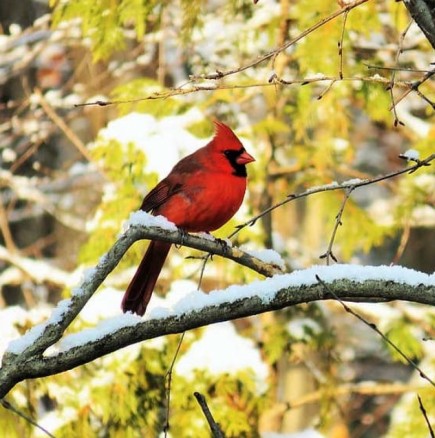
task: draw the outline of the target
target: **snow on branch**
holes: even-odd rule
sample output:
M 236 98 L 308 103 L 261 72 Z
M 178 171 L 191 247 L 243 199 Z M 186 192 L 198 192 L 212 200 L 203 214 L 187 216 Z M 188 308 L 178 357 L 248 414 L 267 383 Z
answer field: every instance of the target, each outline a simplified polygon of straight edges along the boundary
M 161 240 L 190 247 L 228 258 L 261 274 L 269 277 L 277 273 L 282 272 L 280 267 L 263 261 L 235 247 L 230 246 L 219 240 L 215 240 L 209 237 L 189 235 L 179 230 L 163 218 L 157 218 L 142 212 L 132 214 L 128 229 L 123 233 L 112 247 L 100 260 L 96 267 L 86 271 L 80 286 L 74 289 L 71 298 L 59 302 L 49 319 L 42 324 L 34 327 L 23 336 L 11 343 L 8 350 L 3 357 L 2 369 L 0 367 L 0 387 L 9 382 L 8 388 L 5 393 L 0 390 L 0 398 L 4 396 L 16 383 L 28 376 L 29 370 L 23 364 L 36 363 L 37 360 L 43 360 L 43 353 L 61 339 L 65 331 L 105 279 L 114 269 L 130 246 L 136 241 L 142 239 L 152 239 Z M 131 322 L 136 323 L 138 317 L 124 316 L 121 316 Z M 113 331 L 113 325 L 108 329 Z
M 435 305 L 435 274 L 429 275 L 398 266 L 367 267 L 347 265 L 335 265 L 333 266 L 316 266 L 289 274 L 276 275 L 270 278 L 241 286 L 234 285 L 223 291 L 216 291 L 206 294 L 196 291 L 183 298 L 170 309 L 160 310 L 160 317 L 145 319 L 129 314 L 105 320 L 95 327 L 66 337 L 54 351 L 43 353 L 41 346 L 48 346 L 41 329 L 32 344 L 23 349 L 20 341 L 13 342 L 3 359 L 3 365 L 0 371 L 0 398 L 5 396 L 14 385 L 23 379 L 47 376 L 68 370 L 132 344 L 165 335 L 177 333 L 214 323 L 250 316 L 299 304 L 338 297 L 342 300 L 358 302 L 382 302 L 394 300 L 402 300 L 431 305 Z M 55 311 L 51 323 L 57 320 L 61 327 L 65 323 L 57 317 L 65 310 L 71 314 L 76 312 L 61 305 L 59 310 Z M 327 288 L 318 282 L 316 277 L 321 277 Z M 35 351 L 34 344 L 39 346 Z M 74 295 L 80 297 L 83 293 Z

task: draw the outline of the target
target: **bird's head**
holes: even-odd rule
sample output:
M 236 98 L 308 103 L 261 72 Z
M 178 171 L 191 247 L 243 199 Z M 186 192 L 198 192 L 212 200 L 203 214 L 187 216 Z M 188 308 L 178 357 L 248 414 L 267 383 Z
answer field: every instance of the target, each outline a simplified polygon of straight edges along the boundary
M 225 124 L 219 121 L 214 121 L 215 127 L 216 128 L 215 135 L 209 145 L 212 148 L 213 152 L 218 154 L 223 157 L 233 170 L 233 175 L 247 177 L 246 168 L 246 164 L 255 161 L 255 160 L 245 149 L 242 143 L 230 128 Z

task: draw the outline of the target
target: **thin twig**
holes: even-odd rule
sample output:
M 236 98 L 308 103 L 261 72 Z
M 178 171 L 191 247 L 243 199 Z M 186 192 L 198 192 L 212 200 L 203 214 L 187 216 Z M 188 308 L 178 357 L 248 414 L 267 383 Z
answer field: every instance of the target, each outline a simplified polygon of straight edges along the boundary
M 343 8 L 339 9 L 302 32 L 298 35 L 279 47 L 259 57 L 245 65 L 235 69 L 229 70 L 224 72 L 220 71 L 210 74 L 191 76 L 191 79 L 195 80 L 204 79 L 211 79 L 209 80 L 221 79 L 225 77 L 239 73 L 256 66 L 274 57 L 279 53 L 284 51 L 314 31 L 343 14 L 344 14 L 370 0 L 357 0 L 351 3 L 350 3 Z
M 399 125 L 404 125 L 404 123 L 400 121 L 397 114 L 393 91 L 395 83 L 395 78 L 397 70 L 392 70 L 390 83 L 388 87 L 389 92 L 392 103 L 392 107 L 394 118 L 394 126 L 396 127 Z M 396 67 L 399 62 L 399 58 L 403 51 L 403 45 L 405 37 L 413 21 L 412 19 L 405 29 L 401 34 L 396 55 L 395 61 Z
M 81 155 L 89 161 L 92 161 L 91 157 L 84 144 L 81 140 L 71 129 L 59 115 L 58 115 L 39 90 L 35 90 L 35 95 L 38 97 L 40 105 L 50 119 L 52 120 L 71 142 L 74 145 Z
M 396 106 L 413 91 L 418 92 L 418 88 L 435 74 L 435 68 L 426 73 L 421 80 L 416 81 L 409 84 L 409 87 L 400 97 L 395 100 L 395 104 Z M 392 106 L 390 106 L 389 110 L 392 110 Z M 433 108 L 433 103 L 431 103 L 431 104 Z M 397 81 L 396 84 L 397 86 Z
M 184 337 L 186 332 L 182 332 L 177 347 L 176 351 L 173 358 L 170 366 L 165 376 L 165 380 L 167 381 L 166 390 L 166 415 L 164 427 L 163 429 L 164 433 L 164 437 L 166 438 L 169 431 L 170 425 L 169 421 L 170 411 L 171 392 L 172 382 L 173 369 L 181 347 Z
M 331 80 L 331 81 L 327 87 L 318 95 L 317 100 L 321 100 L 326 94 L 333 86 L 337 80 Z
M 420 376 L 428 382 L 435 388 L 435 383 L 427 374 L 394 343 L 385 335 L 379 330 L 376 324 L 368 322 L 367 320 L 352 309 L 341 299 L 337 296 L 329 286 L 316 274 L 316 279 L 334 299 L 342 305 L 346 312 L 347 312 L 354 316 L 382 337 L 382 339 L 400 355 L 413 369 L 419 372 Z
M 397 264 L 401 258 L 406 248 L 406 246 L 409 240 L 411 230 L 411 226 L 409 222 L 409 220 L 404 226 L 404 227 L 400 241 L 397 251 L 392 260 L 392 264 Z
M 417 393 L 417 399 L 418 397 L 420 411 L 421 411 L 424 418 L 428 427 L 428 428 L 430 435 L 431 438 L 435 438 L 435 435 L 430 422 L 428 418 L 426 410 L 422 402 L 421 398 Z
M 193 85 L 188 88 L 183 88 L 187 85 L 203 79 L 196 79 L 188 82 L 179 87 L 163 91 L 153 93 L 138 98 L 121 100 L 105 101 L 100 100 L 82 103 L 73 105 L 76 107 L 95 106 L 105 106 L 123 104 L 131 104 L 148 100 L 164 100 L 176 96 L 192 94 L 197 92 L 227 90 L 246 89 L 262 87 L 268 87 L 272 86 L 276 87 L 277 84 L 286 85 L 302 85 L 327 81 L 341 81 L 379 83 L 388 85 L 391 80 L 378 76 L 356 76 L 344 77 L 341 79 L 337 76 L 332 76 L 310 77 L 297 79 L 287 80 L 280 78 L 275 73 L 270 76 L 267 82 L 260 82 L 245 84 L 203 84 Z M 408 90 L 413 84 L 405 81 L 397 81 L 396 85 Z
M 349 13 L 349 9 L 344 13 L 343 22 L 341 36 L 339 43 L 338 41 L 339 56 L 340 60 L 339 75 L 340 79 L 343 79 L 343 43 L 345 30 L 347 19 Z
M 415 164 L 404 169 L 386 174 L 370 179 L 365 179 L 349 182 L 344 182 L 340 184 L 334 183 L 309 189 L 304 192 L 297 194 L 289 194 L 284 200 L 269 207 L 244 223 L 237 226 L 235 231 L 228 236 L 228 238 L 232 238 L 247 226 L 253 226 L 260 218 L 278 208 L 294 200 L 306 197 L 316 193 L 338 190 L 345 190 L 350 188 L 355 189 L 359 187 L 366 186 L 407 173 L 413 173 L 419 168 L 425 166 L 429 166 L 431 162 L 435 159 L 435 154 L 433 154 L 422 160 L 417 160 Z
M 0 403 L 4 408 L 9 410 L 13 412 L 15 414 L 21 417 L 26 421 L 36 427 L 48 436 L 52 438 L 56 437 L 43 427 L 41 426 L 34 420 L 30 417 L 20 411 L 3 398 L 4 399 L 0 399 Z
M 368 64 L 363 62 L 362 64 L 366 66 L 369 69 L 389 70 L 391 71 L 395 70 L 396 71 L 410 72 L 423 73 L 428 73 L 429 71 L 428 70 L 418 69 L 403 67 L 394 67 L 371 64 Z
M 364 76 L 350 76 L 341 78 L 337 75 L 338 76 L 328 76 L 326 75 L 322 76 L 318 75 L 299 79 L 297 78 L 289 80 L 280 77 L 275 73 L 270 76 L 268 83 L 277 83 L 281 85 L 306 85 L 319 82 L 330 81 L 338 82 L 340 81 L 345 82 L 349 82 L 358 81 L 371 83 L 384 84 L 387 86 L 390 82 L 390 79 L 378 75 L 366 77 Z M 408 90 L 413 84 L 408 81 L 397 81 L 395 86 L 399 86 Z
M 194 395 L 203 412 L 210 427 L 211 432 L 213 438 L 226 438 L 219 424 L 215 421 L 207 404 L 206 400 L 204 396 L 198 392 L 194 392 Z
M 209 253 L 202 258 L 203 260 L 201 267 L 198 283 L 198 285 L 197 289 L 199 290 L 201 287 L 202 282 L 205 270 L 206 265 L 208 261 L 212 256 L 212 255 L 213 254 Z
M 335 239 L 338 227 L 342 225 L 341 219 L 344 211 L 345 206 L 352 192 L 356 188 L 350 187 L 346 189 L 344 197 L 339 211 L 336 216 L 335 220 L 335 224 L 333 230 L 328 246 L 327 251 L 318 258 L 322 258 L 320 259 L 326 258 L 326 264 L 329 266 L 331 257 L 337 263 L 337 259 L 333 253 L 332 249 Z
M 417 95 L 427 103 L 435 110 L 435 103 L 432 101 L 426 96 L 418 89 L 418 88 L 414 90 Z

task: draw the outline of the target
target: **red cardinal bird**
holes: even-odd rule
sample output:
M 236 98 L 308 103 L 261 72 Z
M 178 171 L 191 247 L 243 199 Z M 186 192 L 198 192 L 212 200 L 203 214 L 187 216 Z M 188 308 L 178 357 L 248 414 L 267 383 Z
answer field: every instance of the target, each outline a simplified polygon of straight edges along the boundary
M 167 176 L 144 198 L 141 209 L 156 215 L 162 215 L 186 232 L 209 232 L 219 228 L 232 218 L 239 208 L 244 198 L 247 177 L 246 164 L 256 160 L 245 149 L 240 141 L 230 128 L 221 122 L 215 122 L 216 130 L 214 138 L 205 146 L 179 161 Z M 151 241 L 149 246 L 123 298 L 122 307 L 123 312 L 131 311 L 140 315 L 144 314 L 162 267 L 172 244 L 160 241 Z

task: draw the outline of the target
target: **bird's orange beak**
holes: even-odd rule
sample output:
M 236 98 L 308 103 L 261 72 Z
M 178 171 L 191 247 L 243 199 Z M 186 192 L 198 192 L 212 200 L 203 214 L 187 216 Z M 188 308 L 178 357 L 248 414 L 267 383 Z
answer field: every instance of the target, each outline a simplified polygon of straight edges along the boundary
M 236 161 L 237 164 L 242 165 L 250 163 L 255 161 L 255 158 L 245 151 L 243 151 L 243 153 L 237 157 L 235 161 Z

